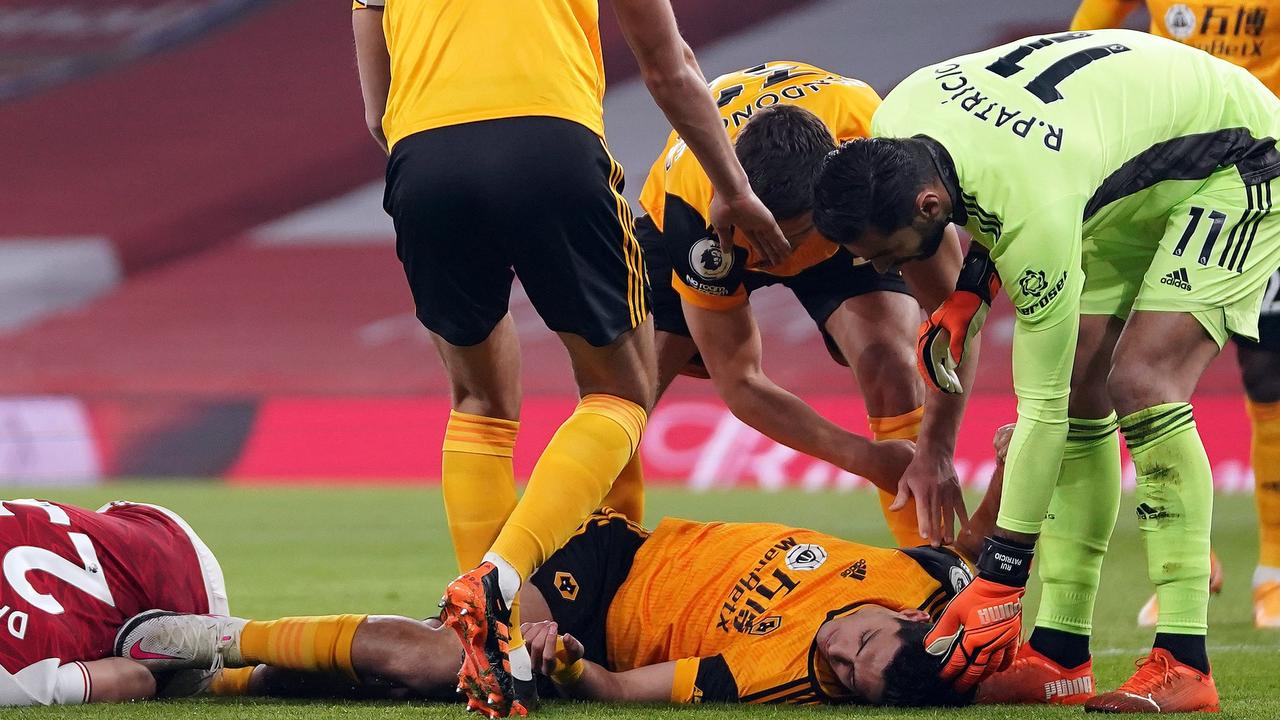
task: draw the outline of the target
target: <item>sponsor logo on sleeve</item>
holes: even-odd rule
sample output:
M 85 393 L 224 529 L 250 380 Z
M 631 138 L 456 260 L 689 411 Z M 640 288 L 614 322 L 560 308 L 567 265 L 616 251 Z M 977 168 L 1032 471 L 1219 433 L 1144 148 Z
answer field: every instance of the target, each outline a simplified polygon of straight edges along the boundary
M 1186 5 L 1179 2 L 1170 6 L 1164 16 L 1165 26 L 1170 36 L 1179 40 L 1185 39 L 1194 33 L 1197 21 L 1194 12 Z
M 1038 270 L 1033 270 L 1027 269 L 1018 281 L 1021 290 L 1024 295 L 1039 297 L 1048 285 L 1044 271 Z
M 718 238 L 713 236 L 704 238 L 698 241 L 691 247 L 689 255 L 689 264 L 695 273 L 706 280 L 720 280 L 727 276 L 733 266 L 734 256 L 732 250 L 726 253 L 721 246 Z
M 1025 305 L 1016 305 L 1017 313 L 1024 317 L 1029 317 L 1049 306 L 1064 289 L 1068 275 L 1064 270 L 1056 282 L 1050 285 L 1043 271 L 1034 270 L 1027 270 L 1018 281 L 1019 288 L 1023 296 L 1028 300 L 1035 300 Z

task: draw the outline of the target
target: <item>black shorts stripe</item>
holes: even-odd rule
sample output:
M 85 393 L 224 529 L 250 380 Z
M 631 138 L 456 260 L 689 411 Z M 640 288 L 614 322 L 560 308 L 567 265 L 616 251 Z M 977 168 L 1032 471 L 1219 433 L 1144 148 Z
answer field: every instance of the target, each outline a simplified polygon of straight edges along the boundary
M 610 165 L 609 186 L 614 196 L 619 222 L 622 228 L 623 251 L 628 270 L 627 291 L 629 310 L 632 327 L 638 327 L 644 320 L 648 313 L 646 299 L 643 254 L 634 231 L 634 217 L 628 201 L 621 195 L 625 176 L 623 168 L 610 153 L 602 138 L 601 145 L 609 159 Z
M 1240 232 L 1233 232 L 1219 259 L 1218 266 L 1230 269 L 1235 264 L 1253 219 L 1261 209 L 1260 187 L 1256 185 L 1248 185 L 1246 189 L 1247 206 L 1246 211 L 1233 229 Z
M 1234 270 L 1238 273 L 1242 273 L 1246 260 L 1251 249 L 1259 226 L 1264 219 L 1269 215 L 1272 208 L 1271 183 L 1270 181 L 1258 186 L 1260 199 L 1260 211 L 1249 230 L 1248 239 L 1245 243 L 1243 251 L 1240 255 L 1238 262 L 1234 263 Z M 1265 188 L 1265 200 L 1261 199 Z

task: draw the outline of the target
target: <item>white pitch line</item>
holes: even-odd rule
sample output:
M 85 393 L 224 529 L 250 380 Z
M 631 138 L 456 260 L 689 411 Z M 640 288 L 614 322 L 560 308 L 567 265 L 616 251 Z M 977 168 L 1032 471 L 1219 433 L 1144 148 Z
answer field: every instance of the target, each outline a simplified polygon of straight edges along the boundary
M 1280 653 L 1280 644 L 1272 645 L 1245 645 L 1211 645 L 1207 649 L 1209 653 L 1221 652 L 1226 653 L 1236 652 L 1241 653 Z M 1104 657 L 1129 655 L 1140 656 L 1150 652 L 1150 647 L 1142 648 L 1104 648 L 1093 652 L 1094 656 Z

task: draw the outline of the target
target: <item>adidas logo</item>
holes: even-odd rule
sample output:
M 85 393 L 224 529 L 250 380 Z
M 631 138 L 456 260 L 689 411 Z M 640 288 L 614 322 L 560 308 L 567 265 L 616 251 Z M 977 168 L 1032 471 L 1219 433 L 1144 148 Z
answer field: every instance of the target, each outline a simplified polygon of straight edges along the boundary
M 1075 678 L 1055 680 L 1044 684 L 1046 702 L 1054 697 L 1065 697 L 1077 694 L 1092 696 L 1094 691 L 1093 680 L 1092 676 L 1085 676 Z
M 865 579 L 867 574 L 867 563 L 865 559 L 860 559 L 841 572 L 841 577 L 847 578 L 851 578 L 855 580 L 861 581 Z
M 1192 290 L 1187 272 L 1185 268 L 1180 268 L 1177 270 L 1169 273 L 1160 279 L 1161 284 L 1170 285 L 1188 291 Z

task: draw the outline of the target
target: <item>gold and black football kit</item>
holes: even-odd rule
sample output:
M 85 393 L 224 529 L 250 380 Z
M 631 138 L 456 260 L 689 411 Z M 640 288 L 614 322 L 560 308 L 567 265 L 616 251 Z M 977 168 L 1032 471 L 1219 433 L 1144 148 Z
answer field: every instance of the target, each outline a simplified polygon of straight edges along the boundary
M 595 346 L 606 345 L 643 322 L 649 312 L 648 283 L 630 209 L 622 196 L 623 172 L 604 144 L 601 100 L 605 88 L 596 0 L 546 0 L 516 4 L 503 0 L 355 0 L 356 12 L 382 11 L 392 77 L 382 126 L 391 149 L 384 206 L 395 222 L 399 252 L 422 324 L 452 344 L 465 346 L 483 342 L 507 311 L 511 282 L 518 275 L 532 303 L 551 330 L 579 335 Z
M 584 642 L 588 658 L 615 672 L 676 660 L 673 702 L 819 703 L 844 701 L 849 696 L 814 647 L 814 638 L 822 624 L 874 604 L 895 610 L 920 609 L 935 615 L 972 577 L 964 561 L 946 548 L 885 549 L 851 542 L 818 532 L 769 523 L 703 523 L 667 518 L 650 533 L 615 512 L 604 510 L 589 518 L 580 531 L 536 572 L 532 580 L 546 599 L 560 630 Z
M 637 220 L 637 233 L 644 249 L 653 295 L 656 329 L 689 337 L 680 299 L 697 307 L 719 311 L 744 304 L 750 291 L 779 282 L 791 289 L 821 330 L 828 317 L 844 300 L 873 291 L 907 292 L 899 274 L 880 275 L 846 251 L 820 237 L 812 237 L 799 245 L 785 263 L 762 270 L 748 268 L 757 260 L 745 243 L 724 248 L 710 226 L 709 211 L 713 190 L 704 170 L 674 131 L 650 170 L 639 200 L 647 215 Z M 794 104 L 812 112 L 826 124 L 837 142 L 866 136 L 880 97 L 865 83 L 798 62 L 774 61 L 719 77 L 710 85 L 731 140 L 757 111 L 776 104 Z

